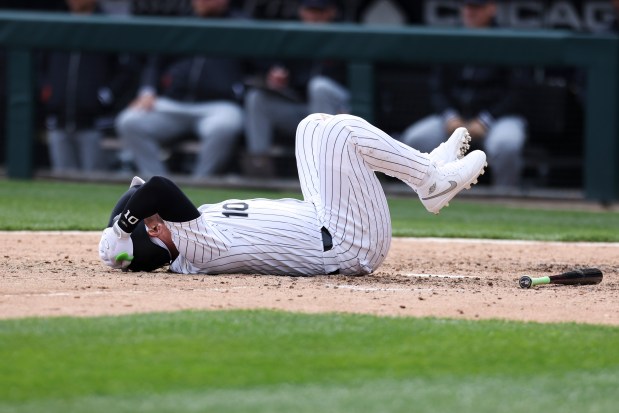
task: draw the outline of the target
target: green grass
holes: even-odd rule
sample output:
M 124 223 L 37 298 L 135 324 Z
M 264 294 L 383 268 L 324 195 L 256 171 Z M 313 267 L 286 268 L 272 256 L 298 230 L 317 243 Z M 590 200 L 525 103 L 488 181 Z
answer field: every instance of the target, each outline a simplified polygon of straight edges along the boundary
M 437 216 L 427 213 L 413 194 L 410 198 L 394 198 L 390 200 L 394 236 L 445 237 L 549 240 L 574 241 L 596 241 L 619 242 L 619 212 L 597 212 L 518 208 L 467 202 L 454 201 L 453 205 Z M 0 181 L 0 230 L 99 230 L 105 226 L 114 203 L 126 189 L 126 185 L 110 185 L 87 183 L 71 183 L 28 181 Z M 300 193 L 290 193 L 259 191 L 184 188 L 195 204 L 212 203 L 232 198 L 264 197 L 269 198 L 300 197 Z
M 309 412 L 472 412 L 615 412 L 619 403 L 619 327 L 584 325 L 398 318 L 335 314 L 307 315 L 265 311 L 232 311 L 228 312 L 188 312 L 115 317 L 0 320 L 0 413 L 43 412 L 132 412 Z M 619 213 L 608 212 L 560 211 L 506 207 L 475 202 L 456 202 L 437 217 L 426 212 L 414 196 L 389 200 L 395 236 L 458 237 L 619 242 Z M 36 181 L 0 181 L 0 230 L 100 230 L 106 223 L 112 206 L 127 186 L 81 183 L 55 183 Z M 185 188 L 190 198 L 197 204 L 218 202 L 228 198 L 301 197 L 296 193 Z
M 0 323 L 0 412 L 197 412 L 208 411 L 243 412 L 477 412 L 614 412 L 619 404 L 619 328 L 570 324 L 547 325 L 497 321 L 464 321 L 433 319 L 387 318 L 339 314 L 305 315 L 266 311 L 231 311 L 227 312 L 189 312 L 114 317 L 7 320 Z

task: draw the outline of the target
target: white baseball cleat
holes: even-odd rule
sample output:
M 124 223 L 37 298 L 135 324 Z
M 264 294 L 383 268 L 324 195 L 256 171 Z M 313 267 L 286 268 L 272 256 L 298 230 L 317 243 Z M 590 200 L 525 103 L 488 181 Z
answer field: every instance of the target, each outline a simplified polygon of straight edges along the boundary
M 454 161 L 463 157 L 469 149 L 471 137 L 468 131 L 465 127 L 458 127 L 452 134 L 448 140 L 440 144 L 438 147 L 431 151 L 429 155 L 432 161 L 440 165 Z
M 485 152 L 479 150 L 475 150 L 461 159 L 457 160 L 441 165 L 435 163 L 431 164 L 428 171 L 428 175 L 421 186 L 417 190 L 418 195 L 425 208 L 430 212 L 437 214 L 443 207 L 448 206 L 449 201 L 464 189 L 469 189 L 473 184 L 477 183 L 477 178 L 484 173 L 484 169 L 487 165 Z

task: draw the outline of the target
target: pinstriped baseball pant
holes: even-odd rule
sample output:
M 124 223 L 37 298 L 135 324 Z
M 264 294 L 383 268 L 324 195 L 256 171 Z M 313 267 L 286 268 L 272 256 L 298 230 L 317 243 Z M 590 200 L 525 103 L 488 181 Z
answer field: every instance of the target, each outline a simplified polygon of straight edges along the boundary
M 340 274 L 368 274 L 381 264 L 387 255 L 391 241 L 391 221 L 386 198 L 375 171 L 379 171 L 402 180 L 414 189 L 421 184 L 430 163 L 428 156 L 390 137 L 384 132 L 358 117 L 350 115 L 311 114 L 299 123 L 296 135 L 296 160 L 304 199 L 316 205 L 319 223 L 328 229 L 333 238 L 334 247 L 340 263 Z

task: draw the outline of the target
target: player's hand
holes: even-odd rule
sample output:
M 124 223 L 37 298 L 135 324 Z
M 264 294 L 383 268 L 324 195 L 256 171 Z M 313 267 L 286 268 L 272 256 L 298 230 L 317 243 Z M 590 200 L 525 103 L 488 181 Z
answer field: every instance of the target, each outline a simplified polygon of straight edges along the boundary
M 452 116 L 454 117 L 451 117 L 445 121 L 445 129 L 448 137 L 449 136 L 459 127 L 465 126 L 465 122 L 464 121 L 461 117 L 457 116 Z
M 486 136 L 487 130 L 486 126 L 478 119 L 476 118 L 466 123 L 468 124 L 465 125 L 472 139 L 482 139 Z
M 133 259 L 133 244 L 129 233 L 122 231 L 118 226 L 116 221 L 112 227 L 109 227 L 104 230 L 99 244 L 99 254 L 102 261 L 107 265 L 116 269 L 124 269 L 128 267 Z
M 156 99 L 156 95 L 150 93 L 146 93 L 141 95 L 132 101 L 130 105 L 131 108 L 134 109 L 146 111 L 149 111 L 153 109 Z
M 289 73 L 287 69 L 283 67 L 279 66 L 275 66 L 269 70 L 266 81 L 268 86 L 273 89 L 282 89 L 288 86 L 289 82 Z

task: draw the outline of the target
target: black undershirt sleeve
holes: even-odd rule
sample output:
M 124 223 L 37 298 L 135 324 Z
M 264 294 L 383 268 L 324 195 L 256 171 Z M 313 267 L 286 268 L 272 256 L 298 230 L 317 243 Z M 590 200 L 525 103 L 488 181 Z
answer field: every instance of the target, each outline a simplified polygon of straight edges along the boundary
M 129 233 L 133 231 L 140 221 L 155 214 L 159 214 L 163 220 L 173 222 L 183 222 L 190 221 L 199 217 L 200 213 L 189 199 L 176 184 L 167 178 L 159 176 L 155 176 L 136 190 L 127 203 L 118 222 L 119 227 L 124 231 Z

